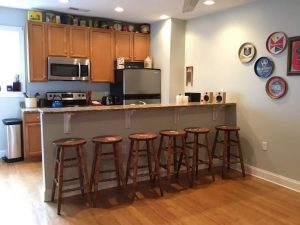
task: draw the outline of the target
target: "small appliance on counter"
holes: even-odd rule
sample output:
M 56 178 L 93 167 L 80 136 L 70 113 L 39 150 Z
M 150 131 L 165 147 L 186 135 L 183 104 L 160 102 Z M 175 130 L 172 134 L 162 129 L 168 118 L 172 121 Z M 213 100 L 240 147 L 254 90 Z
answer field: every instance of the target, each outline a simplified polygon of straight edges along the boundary
M 212 103 L 213 101 L 213 92 L 205 92 L 201 95 L 202 97 L 201 101 L 205 103 Z
M 214 103 L 225 103 L 226 101 L 226 92 L 214 92 Z
M 188 96 L 188 102 L 200 102 L 201 100 L 201 93 L 186 92 L 185 95 L 186 96 Z
M 87 93 L 85 92 L 47 92 L 46 95 L 46 106 L 49 107 L 55 108 L 58 107 L 69 107 L 82 106 L 86 106 L 87 104 Z
M 104 105 L 121 105 L 123 104 L 121 100 L 118 96 L 109 95 L 107 96 L 103 96 L 102 99 L 101 104 Z

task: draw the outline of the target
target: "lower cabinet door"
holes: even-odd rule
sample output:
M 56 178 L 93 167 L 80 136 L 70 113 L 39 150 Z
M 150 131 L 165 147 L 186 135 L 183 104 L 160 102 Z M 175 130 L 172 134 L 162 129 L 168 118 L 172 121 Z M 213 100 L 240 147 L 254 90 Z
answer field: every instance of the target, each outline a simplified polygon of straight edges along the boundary
M 25 159 L 41 158 L 42 153 L 41 148 L 41 138 L 40 123 L 27 123 L 25 126 L 25 143 L 24 141 L 25 147 L 25 152 L 24 150 L 25 155 Z

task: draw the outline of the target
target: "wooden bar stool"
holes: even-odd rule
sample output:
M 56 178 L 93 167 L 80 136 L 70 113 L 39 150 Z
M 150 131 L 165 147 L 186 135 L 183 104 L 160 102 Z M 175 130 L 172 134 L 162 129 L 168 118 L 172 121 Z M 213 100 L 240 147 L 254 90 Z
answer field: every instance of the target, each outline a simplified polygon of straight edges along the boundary
M 90 201 L 88 187 L 89 186 L 88 181 L 88 175 L 85 158 L 83 150 L 83 146 L 86 142 L 85 139 L 79 138 L 68 138 L 64 139 L 55 140 L 53 143 L 56 148 L 56 155 L 54 175 L 51 200 L 54 201 L 55 193 L 57 185 L 58 187 L 58 199 L 57 203 L 58 205 L 57 210 L 57 214 L 60 215 L 61 206 L 62 198 L 62 193 L 70 192 L 72 191 L 81 190 L 83 196 L 85 192 L 87 193 L 88 203 L 89 205 Z M 64 180 L 63 178 L 64 174 L 64 168 L 70 168 L 73 167 L 78 167 L 78 173 L 79 177 L 77 178 L 68 179 Z M 71 188 L 63 190 L 63 183 L 75 181 L 76 180 L 80 180 L 80 187 L 75 188 Z M 65 152 L 71 148 L 76 148 L 76 157 L 72 158 L 65 158 Z
M 198 166 L 202 164 L 207 164 L 212 177 L 213 182 L 215 179 L 212 168 L 212 159 L 211 152 L 209 148 L 208 135 L 210 131 L 208 128 L 192 127 L 191 127 L 183 129 L 186 131 L 187 135 L 186 134 L 186 139 L 188 139 L 189 134 L 193 136 L 193 141 L 187 142 L 186 140 L 186 148 L 192 149 L 193 150 L 192 159 L 192 167 L 191 165 L 192 171 L 192 185 L 194 182 L 195 176 L 199 175 L 198 174 Z M 201 148 L 205 148 L 207 153 L 207 156 L 208 160 L 199 159 L 199 152 Z M 199 137 L 200 135 L 204 135 L 204 142 L 202 143 L 199 142 Z
M 223 163 L 222 164 L 222 178 L 224 178 L 226 166 L 227 164 L 227 168 L 230 169 L 230 164 L 235 164 L 239 163 L 241 164 L 242 174 L 244 178 L 245 176 L 245 172 L 241 147 L 239 136 L 239 132 L 240 128 L 237 126 L 233 125 L 222 125 L 214 127 L 216 128 L 216 133 L 212 149 L 212 156 L 221 159 Z M 218 143 L 223 144 L 223 152 L 222 156 L 219 157 L 215 156 L 215 152 L 216 146 Z M 232 146 L 236 146 L 238 155 L 232 154 L 231 152 L 231 148 Z M 222 140 L 218 140 L 220 131 L 224 131 L 224 139 Z M 239 161 L 232 162 L 230 161 L 231 157 L 233 157 L 239 159 Z M 231 133 L 234 133 L 236 137 L 235 139 L 231 139 Z
M 159 165 L 167 170 L 167 177 L 169 184 L 171 180 L 171 175 L 175 174 L 177 178 L 178 177 L 181 164 L 182 164 L 182 158 L 184 157 L 187 174 L 190 185 L 192 185 L 190 177 L 190 169 L 188 157 L 186 149 L 186 145 L 185 140 L 186 132 L 183 130 L 163 130 L 159 132 L 161 136 L 158 153 L 158 156 L 160 160 L 162 150 L 166 152 L 167 152 L 167 160 L 166 164 Z M 165 148 L 163 145 L 165 137 L 166 138 L 167 138 L 168 144 Z M 181 138 L 181 145 L 176 145 L 177 138 Z M 179 160 L 178 157 L 178 153 L 179 155 Z M 172 163 L 172 159 L 173 157 L 173 161 Z M 172 169 L 173 166 L 173 171 Z
M 124 184 L 124 172 L 122 162 L 120 155 L 119 143 L 122 141 L 122 137 L 118 136 L 111 135 L 107 136 L 98 136 L 92 138 L 92 142 L 95 143 L 94 154 L 90 180 L 90 185 L 89 189 L 92 194 L 93 191 L 93 207 L 95 207 L 97 198 L 98 186 L 99 182 L 117 181 L 119 187 Z M 101 170 L 100 167 L 101 161 L 105 161 L 114 161 L 114 169 Z M 117 177 L 110 178 L 106 178 L 100 179 L 100 174 L 115 172 Z M 113 152 L 103 152 L 102 145 L 106 145 L 111 144 L 113 148 Z M 104 158 L 104 156 L 112 156 L 114 157 Z
M 157 179 L 160 190 L 160 195 L 163 196 L 163 192 L 160 181 L 160 174 L 159 161 L 157 156 L 157 152 L 154 146 L 154 141 L 157 137 L 157 135 L 153 133 L 137 133 L 129 135 L 130 142 L 130 150 L 128 158 L 126 174 L 126 185 L 128 182 L 129 176 L 132 180 L 133 184 L 133 198 L 135 197 L 135 193 L 137 184 L 137 177 L 149 176 L 150 178 L 151 186 L 153 186 L 156 177 Z M 147 165 L 139 165 L 140 157 L 147 157 Z M 140 142 L 146 142 L 146 149 L 140 149 Z M 138 173 L 138 170 L 148 168 L 148 173 Z M 143 152 L 145 154 L 139 154 Z M 154 169 L 152 168 L 154 163 Z M 133 171 L 131 175 L 131 170 Z

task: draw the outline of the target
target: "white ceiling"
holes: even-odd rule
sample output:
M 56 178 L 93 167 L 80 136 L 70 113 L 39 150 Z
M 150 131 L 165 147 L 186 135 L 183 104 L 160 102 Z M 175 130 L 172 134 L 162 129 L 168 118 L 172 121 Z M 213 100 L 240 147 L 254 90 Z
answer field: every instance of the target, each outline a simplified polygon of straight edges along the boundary
M 57 1 L 59 0 L 0 0 L 0 6 L 16 8 L 29 9 L 33 8 L 58 11 L 72 14 L 76 14 L 106 18 L 110 18 L 118 20 L 142 23 L 151 23 L 159 20 L 160 15 L 165 14 L 173 18 L 183 19 L 186 20 L 224 10 L 257 1 L 258 0 L 215 0 L 216 4 L 212 6 L 207 6 L 201 3 L 205 0 L 200 0 L 193 12 L 186 13 L 182 13 L 182 9 L 184 0 L 72 0 L 67 4 L 62 4 Z M 88 13 L 70 10 L 67 8 L 73 7 L 90 10 Z M 115 12 L 114 9 L 117 6 L 124 8 L 124 12 L 120 13 Z

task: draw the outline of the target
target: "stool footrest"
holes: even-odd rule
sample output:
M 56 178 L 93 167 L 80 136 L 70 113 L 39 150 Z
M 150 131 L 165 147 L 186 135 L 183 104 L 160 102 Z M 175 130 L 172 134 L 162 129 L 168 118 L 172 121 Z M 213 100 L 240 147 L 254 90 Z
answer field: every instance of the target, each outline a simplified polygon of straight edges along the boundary
M 109 170 L 102 170 L 98 172 L 100 173 L 107 173 L 116 172 L 116 169 L 111 169 Z
M 81 165 L 78 163 L 73 163 L 75 164 L 64 165 L 63 167 L 65 168 L 78 167 Z
M 81 187 L 77 187 L 75 188 L 71 188 L 63 190 L 62 189 L 62 193 L 70 192 L 79 190 L 83 190 L 85 189 Z
M 117 180 L 116 176 L 115 178 L 112 178 L 100 179 L 99 182 L 105 182 Z
M 63 182 L 69 182 L 79 180 L 81 178 L 77 177 L 79 178 L 75 178 L 67 179 L 63 180 Z
M 75 157 L 76 158 L 68 158 L 63 160 L 64 162 L 77 160 L 79 159 Z

